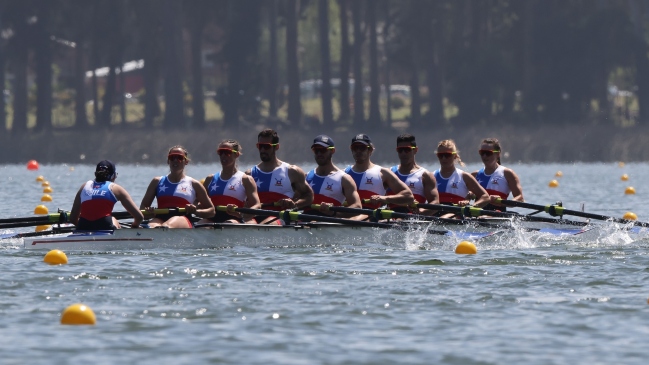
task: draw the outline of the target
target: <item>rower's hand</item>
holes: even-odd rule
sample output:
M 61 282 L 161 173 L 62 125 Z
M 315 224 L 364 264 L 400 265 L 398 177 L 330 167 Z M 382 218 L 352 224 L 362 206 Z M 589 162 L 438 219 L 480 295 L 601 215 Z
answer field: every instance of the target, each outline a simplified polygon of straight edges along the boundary
M 373 204 L 383 205 L 387 203 L 386 197 L 379 195 L 374 195 L 370 197 L 370 203 Z
M 152 207 L 148 206 L 150 207 L 146 207 L 143 209 L 144 213 L 143 214 L 145 219 L 150 219 L 154 217 L 155 217 L 155 207 Z
M 500 197 L 497 195 L 490 195 L 490 204 L 498 206 L 502 206 L 504 205 L 499 202 Z
M 293 200 L 286 198 L 288 199 L 282 199 L 277 202 L 277 206 L 281 207 L 283 209 L 292 209 L 296 207 L 295 203 Z
M 470 201 L 468 200 L 462 200 L 457 203 L 457 205 L 462 207 L 470 205 Z
M 197 207 L 193 204 L 186 204 L 185 207 L 185 211 L 187 215 L 195 214 L 197 210 Z
M 234 204 L 228 204 L 226 207 L 226 212 L 231 215 L 236 217 L 241 218 L 241 213 L 236 211 L 235 209 L 239 207 L 238 206 Z
M 334 205 L 331 203 L 321 203 L 319 209 L 319 211 L 324 213 L 327 215 L 333 216 L 337 213 L 331 211 L 330 208 Z

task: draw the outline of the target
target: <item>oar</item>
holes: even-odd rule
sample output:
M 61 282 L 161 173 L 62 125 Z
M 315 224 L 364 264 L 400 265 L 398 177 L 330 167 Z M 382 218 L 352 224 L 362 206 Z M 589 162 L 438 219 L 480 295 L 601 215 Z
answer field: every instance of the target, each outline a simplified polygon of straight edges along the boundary
M 459 214 L 463 216 L 475 217 L 486 216 L 501 217 L 512 218 L 523 221 L 551 223 L 560 224 L 580 226 L 585 226 L 589 223 L 568 220 L 543 217 L 536 217 L 527 215 L 523 215 L 513 212 L 503 212 L 488 210 L 472 206 L 465 206 L 463 207 L 439 204 L 430 204 L 418 203 L 417 207 L 426 209 L 430 209 Z
M 305 214 L 294 211 L 274 211 L 258 209 L 253 209 L 240 207 L 233 210 L 246 214 L 250 214 L 260 216 L 271 216 L 280 218 L 286 222 L 295 221 L 312 221 L 332 223 L 337 223 L 343 225 L 362 227 L 384 228 L 393 229 L 404 229 L 404 227 L 386 223 L 360 221 L 331 217 Z M 494 232 L 484 233 L 455 232 L 444 230 L 440 230 L 428 229 L 425 231 L 429 234 L 444 235 L 458 237 L 462 237 L 463 233 L 468 238 L 472 238 L 476 239 L 491 235 Z M 227 211 L 227 206 L 217 206 L 216 209 L 220 211 Z
M 15 218 L 10 218 L 0 219 L 0 228 L 27 227 L 32 226 L 36 226 L 44 224 L 59 223 L 68 223 L 68 212 L 62 211 L 61 212 L 49 214 L 44 216 Z M 23 226 L 21 225 L 11 225 L 14 224 L 27 224 Z
M 73 226 L 67 226 L 65 227 L 56 227 L 51 230 L 47 230 L 36 232 L 13 233 L 3 234 L 0 235 L 0 239 L 17 239 L 27 237 L 34 237 L 50 235 L 54 234 L 67 233 L 71 233 L 77 228 Z
M 164 215 L 168 214 L 175 215 L 185 215 L 185 208 L 158 208 L 154 210 L 154 215 Z M 121 211 L 119 212 L 112 212 L 112 216 L 119 220 L 120 219 L 124 219 L 132 217 L 130 213 L 126 211 Z M 144 210 L 140 211 L 145 215 L 148 213 Z
M 574 210 L 570 210 L 558 205 L 549 205 L 545 206 L 536 204 L 503 199 L 497 199 L 498 202 L 505 205 L 538 210 L 542 210 L 552 216 L 558 216 L 569 215 L 586 218 L 607 221 L 612 221 L 618 223 L 627 224 L 631 223 L 636 226 L 649 227 L 649 223 L 635 221 L 597 214 L 583 212 Z

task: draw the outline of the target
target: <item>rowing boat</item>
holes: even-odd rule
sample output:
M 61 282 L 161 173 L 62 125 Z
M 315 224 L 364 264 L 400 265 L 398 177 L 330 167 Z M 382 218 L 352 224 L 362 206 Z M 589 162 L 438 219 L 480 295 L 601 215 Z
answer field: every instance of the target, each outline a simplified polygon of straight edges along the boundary
M 222 248 L 243 245 L 247 247 L 274 246 L 302 246 L 336 244 L 360 244 L 370 242 L 394 241 L 403 238 L 406 232 L 420 232 L 431 237 L 448 237 L 456 239 L 478 239 L 492 235 L 494 232 L 468 232 L 461 230 L 449 231 L 444 234 L 428 234 L 419 227 L 395 226 L 396 230 L 364 226 L 341 225 L 334 223 L 311 223 L 288 226 L 268 225 L 215 224 L 207 229 L 169 229 L 164 227 L 152 229 L 123 229 L 112 231 L 103 231 L 81 232 L 40 237 L 23 238 L 22 246 L 26 249 L 96 250 L 136 250 L 157 248 L 178 249 Z

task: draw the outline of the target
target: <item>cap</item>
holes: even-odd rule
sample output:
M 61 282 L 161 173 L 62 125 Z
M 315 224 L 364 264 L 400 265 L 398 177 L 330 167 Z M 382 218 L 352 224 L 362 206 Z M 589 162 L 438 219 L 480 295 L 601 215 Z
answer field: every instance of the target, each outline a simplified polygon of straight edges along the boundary
M 330 137 L 326 135 L 318 135 L 314 140 L 312 147 L 315 145 L 317 145 L 325 147 L 334 147 L 334 140 Z
M 111 180 L 114 175 L 115 175 L 116 169 L 115 165 L 109 160 L 102 160 L 97 164 L 96 168 L 96 172 L 103 171 L 109 172 Z
M 178 151 L 172 151 L 167 155 L 170 156 L 177 155 L 179 156 L 186 157 L 184 152 Z
M 370 137 L 368 135 L 364 134 L 358 134 L 353 138 L 351 143 L 353 144 L 356 143 L 361 143 L 365 145 L 371 145 L 372 142 Z

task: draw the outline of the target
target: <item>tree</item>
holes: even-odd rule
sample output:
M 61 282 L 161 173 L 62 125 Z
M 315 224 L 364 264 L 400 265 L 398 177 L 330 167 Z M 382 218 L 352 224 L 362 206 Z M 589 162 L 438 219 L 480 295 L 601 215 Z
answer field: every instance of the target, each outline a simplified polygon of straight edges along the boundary
M 380 125 L 381 119 L 379 104 L 380 90 L 378 56 L 377 34 L 376 7 L 373 0 L 368 0 L 367 7 L 368 25 L 370 32 L 370 75 L 369 73 L 371 91 L 370 94 L 370 112 L 369 119 L 370 125 L 375 126 Z
M 301 123 L 302 113 L 299 70 L 298 55 L 297 15 L 299 12 L 299 2 L 296 0 L 287 0 L 286 5 L 286 54 L 287 64 L 288 94 L 288 121 L 293 125 Z
M 167 128 L 180 128 L 185 125 L 184 116 L 182 73 L 183 67 L 181 57 L 181 28 L 179 23 L 178 14 L 181 14 L 181 3 L 175 0 L 165 0 L 160 3 L 163 8 L 163 14 L 164 24 L 162 36 L 164 41 L 164 76 L 165 105 L 164 126 Z
M 363 75 L 362 54 L 362 50 L 364 39 L 364 32 L 362 24 L 362 11 L 363 9 L 361 1 L 352 1 L 352 12 L 354 35 L 353 51 L 354 65 L 353 69 L 354 73 L 354 125 L 358 127 L 363 126 L 365 121 L 364 110 L 364 94 Z
M 190 31 L 191 66 L 192 74 L 192 100 L 193 126 L 200 128 L 205 127 L 205 115 L 203 86 L 202 53 L 203 33 L 208 19 L 211 1 L 207 0 L 199 1 L 187 1 L 183 2 L 183 9 L 185 17 L 185 22 Z
M 349 8 L 348 4 L 349 0 L 339 0 L 339 12 L 341 32 L 340 43 L 341 52 L 340 65 L 340 108 L 339 121 L 348 121 L 350 117 L 350 104 L 349 89 L 350 91 L 349 75 L 351 59 L 351 46 L 349 42 L 349 25 L 348 14 Z
M 331 63 L 329 37 L 329 0 L 319 0 L 318 6 L 319 22 L 320 57 L 321 75 L 322 84 L 321 93 L 323 117 L 323 125 L 327 127 L 333 126 L 332 92 L 330 62 Z
M 44 2 L 35 7 L 37 19 L 34 25 L 35 45 L 35 66 L 37 90 L 36 101 L 36 125 L 33 129 L 40 130 L 46 130 L 52 128 L 52 67 L 53 61 L 51 40 L 50 39 L 50 29 L 51 13 L 55 10 L 52 2 Z
M 269 62 L 268 89 L 269 111 L 269 117 L 273 119 L 277 118 L 278 105 L 277 104 L 278 76 L 278 65 L 277 61 L 278 55 L 277 28 L 277 0 L 269 0 L 267 3 L 269 7 L 268 17 L 270 42 L 269 47 Z

